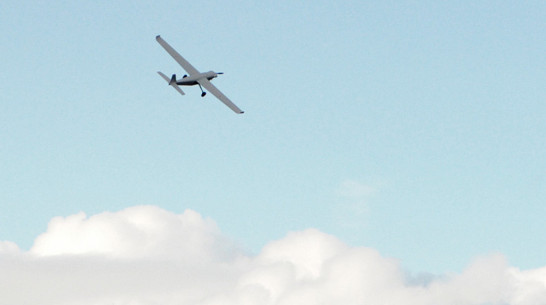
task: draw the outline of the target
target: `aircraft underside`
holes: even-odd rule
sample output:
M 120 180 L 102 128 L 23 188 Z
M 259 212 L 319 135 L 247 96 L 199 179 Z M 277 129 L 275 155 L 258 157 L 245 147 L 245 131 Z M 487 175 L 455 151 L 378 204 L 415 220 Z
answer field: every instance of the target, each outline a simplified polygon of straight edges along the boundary
M 198 85 L 198 82 L 195 80 L 191 80 L 185 81 L 183 77 L 181 80 L 177 80 L 176 83 L 178 85 L 185 86 L 189 86 Z M 209 81 L 214 78 L 213 77 L 207 78 Z
M 186 75 L 181 79 L 177 79 L 174 73 L 171 78 L 167 77 L 164 73 L 158 71 L 158 74 L 171 86 L 182 95 L 186 95 L 179 86 L 188 86 L 199 85 L 201 92 L 201 96 L 204 97 L 206 93 L 203 88 L 207 89 L 211 93 L 234 112 L 240 114 L 245 113 L 240 109 L 226 96 L 209 81 L 224 73 L 211 71 L 201 73 L 186 60 L 164 40 L 158 35 L 156 37 L 157 42 L 177 61 L 190 76 Z

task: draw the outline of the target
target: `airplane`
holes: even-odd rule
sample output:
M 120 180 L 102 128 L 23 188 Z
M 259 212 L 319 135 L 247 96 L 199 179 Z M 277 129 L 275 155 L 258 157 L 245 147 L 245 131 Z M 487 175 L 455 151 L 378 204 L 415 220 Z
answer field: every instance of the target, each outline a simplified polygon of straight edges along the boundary
M 176 74 L 173 74 L 171 78 L 160 72 L 157 73 L 171 86 L 181 94 L 186 95 L 179 86 L 188 86 L 199 85 L 202 92 L 201 96 L 203 97 L 207 94 L 203 89 L 203 87 L 211 93 L 228 107 L 236 113 L 241 114 L 245 112 L 238 108 L 235 104 L 209 81 L 224 73 L 211 71 L 205 72 L 200 72 L 195 68 L 186 60 L 164 40 L 157 34 L 156 40 L 184 69 L 189 75 L 184 75 L 181 79 L 177 79 Z

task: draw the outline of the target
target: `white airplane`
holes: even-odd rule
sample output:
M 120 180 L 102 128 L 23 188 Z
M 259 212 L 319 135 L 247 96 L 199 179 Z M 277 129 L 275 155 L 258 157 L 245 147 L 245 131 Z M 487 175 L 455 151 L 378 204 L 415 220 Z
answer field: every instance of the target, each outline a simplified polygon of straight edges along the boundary
M 186 95 L 179 86 L 188 86 L 199 85 L 202 92 L 201 96 L 204 97 L 207 93 L 203 91 L 203 87 L 206 89 L 227 106 L 236 113 L 240 114 L 245 113 L 235 105 L 235 104 L 209 81 L 224 73 L 211 71 L 202 73 L 197 70 L 164 40 L 159 35 L 155 38 L 161 46 L 180 64 L 189 75 L 184 75 L 183 78 L 177 80 L 176 75 L 174 73 L 170 79 L 164 74 L 160 72 L 157 73 L 164 79 L 175 89 L 181 94 Z

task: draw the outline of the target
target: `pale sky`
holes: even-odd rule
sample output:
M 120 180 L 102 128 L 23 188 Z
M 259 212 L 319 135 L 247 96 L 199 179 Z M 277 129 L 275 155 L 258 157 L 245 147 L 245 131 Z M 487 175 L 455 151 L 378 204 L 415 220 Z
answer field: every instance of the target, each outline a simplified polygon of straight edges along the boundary
M 234 243 L 249 257 L 265 255 L 263 247 L 297 232 L 312 232 L 329 236 L 346 247 L 365 247 L 399 263 L 399 268 L 413 274 L 463 274 L 476 258 L 492 256 L 510 268 L 537 270 L 546 266 L 546 62 L 546 3 L 542 1 L 274 1 L 134 1 L 130 3 L 8 0 L 0 4 L 1 53 L 0 103 L 0 241 L 30 256 L 39 236 L 47 232 L 50 221 L 84 212 L 88 216 L 144 205 L 178 215 L 190 209 L 215 223 L 222 235 Z M 154 39 L 159 34 L 201 71 L 215 70 L 226 73 L 212 81 L 246 113 L 238 116 L 210 95 L 201 99 L 198 86 L 187 88 L 183 97 L 169 87 L 155 72 L 185 74 Z

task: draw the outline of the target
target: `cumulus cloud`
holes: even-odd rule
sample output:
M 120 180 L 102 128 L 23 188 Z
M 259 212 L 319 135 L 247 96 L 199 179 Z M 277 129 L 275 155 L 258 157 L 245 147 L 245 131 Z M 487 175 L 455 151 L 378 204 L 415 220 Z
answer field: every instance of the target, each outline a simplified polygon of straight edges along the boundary
M 349 247 L 337 238 L 314 229 L 290 233 L 282 239 L 268 243 L 258 255 L 250 255 L 241 250 L 232 240 L 222 234 L 214 222 L 190 210 L 176 214 L 151 206 L 138 206 L 114 213 L 108 212 L 87 217 L 84 213 L 52 219 L 46 232 L 36 238 L 34 246 L 28 251 L 22 251 L 13 242 L 0 242 L 0 304 L 21 305 L 26 304 L 137 305 L 160 304 L 224 305 L 353 304 L 428 304 L 463 305 L 496 304 L 531 305 L 546 304 L 546 268 L 523 271 L 509 265 L 503 256 L 498 254 L 478 258 L 459 274 L 447 274 L 424 281 L 413 278 L 403 270 L 397 260 L 384 257 L 374 249 L 362 247 Z
M 89 254 L 117 258 L 167 258 L 186 261 L 195 260 L 206 261 L 219 259 L 223 260 L 227 256 L 237 254 L 233 243 L 221 234 L 215 223 L 211 220 L 202 218 L 197 212 L 190 210 L 178 215 L 153 206 L 141 206 L 127 209 L 116 213 L 107 212 L 88 217 L 82 212 L 78 214 L 66 217 L 57 217 L 51 220 L 48 226 L 47 232 L 39 236 L 31 249 L 29 253 L 41 256 Z
M 18 246 L 14 242 L 6 241 L 0 241 L 0 255 L 3 254 L 11 254 L 20 253 L 20 250 Z

